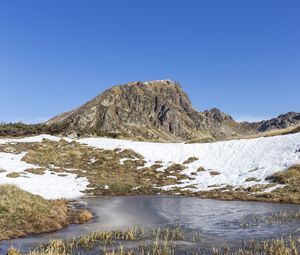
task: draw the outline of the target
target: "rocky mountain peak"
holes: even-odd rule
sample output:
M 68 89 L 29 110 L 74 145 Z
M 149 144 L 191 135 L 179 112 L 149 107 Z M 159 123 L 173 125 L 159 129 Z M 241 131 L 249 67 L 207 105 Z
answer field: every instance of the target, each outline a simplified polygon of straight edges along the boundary
M 208 118 L 212 118 L 213 119 L 217 122 L 219 123 L 230 122 L 234 122 L 234 119 L 229 115 L 224 113 L 220 110 L 217 108 L 211 108 L 213 109 L 204 111 L 204 113 Z
M 155 80 L 146 82 L 136 81 L 112 87 L 77 109 L 57 116 L 47 122 L 48 125 L 57 124 L 62 124 L 67 128 L 67 132 L 74 131 L 84 133 L 93 134 L 101 132 L 107 132 L 119 134 L 124 137 L 129 137 L 137 139 L 167 141 L 184 141 L 194 139 L 212 139 L 214 140 L 232 138 L 240 134 L 260 132 L 260 129 L 268 129 L 277 128 L 282 125 L 273 120 L 272 121 L 258 124 L 246 123 L 236 123 L 231 116 L 216 108 L 202 112 L 200 112 L 194 109 L 188 96 L 176 81 L 168 80 Z M 280 118 L 286 120 L 285 123 L 300 122 L 297 115 L 289 114 L 289 117 L 285 116 Z

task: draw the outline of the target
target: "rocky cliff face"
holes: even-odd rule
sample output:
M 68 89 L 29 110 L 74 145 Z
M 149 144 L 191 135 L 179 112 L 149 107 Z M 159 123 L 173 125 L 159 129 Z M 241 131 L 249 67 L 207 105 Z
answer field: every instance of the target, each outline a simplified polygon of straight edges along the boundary
M 253 124 L 258 127 L 255 128 L 260 132 L 262 132 L 269 131 L 275 129 L 284 129 L 297 124 L 300 122 L 300 113 L 292 112 L 288 112 L 290 113 L 280 115 L 276 118 L 271 118 L 273 119 L 263 121 L 256 123 Z
M 277 121 L 272 120 L 260 123 L 238 123 L 234 121 L 232 117 L 215 108 L 209 111 L 201 112 L 196 111 L 192 106 L 189 98 L 177 82 L 169 80 L 158 80 L 160 81 L 142 82 L 134 82 L 111 88 L 79 108 L 67 113 L 62 114 L 48 121 L 47 125 L 56 124 L 62 124 L 67 127 L 68 132 L 74 131 L 88 133 L 106 132 L 119 134 L 125 137 L 131 137 L 150 140 L 173 141 L 184 141 L 194 139 L 224 139 L 234 137 L 242 133 L 247 134 L 280 127 L 287 126 L 291 123 L 300 122 L 299 115 L 295 116 L 283 117 Z

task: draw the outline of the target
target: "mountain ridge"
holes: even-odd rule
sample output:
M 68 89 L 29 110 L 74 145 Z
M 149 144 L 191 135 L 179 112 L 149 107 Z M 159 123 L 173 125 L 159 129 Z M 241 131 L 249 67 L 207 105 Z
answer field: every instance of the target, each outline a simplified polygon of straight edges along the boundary
M 300 123 L 300 113 L 292 112 L 284 114 L 272 119 L 259 122 L 237 122 L 229 115 L 216 108 L 202 112 L 197 110 L 193 107 L 190 99 L 179 83 L 169 80 L 156 80 L 145 82 L 131 82 L 121 85 L 117 85 L 105 91 L 81 106 L 71 111 L 58 115 L 46 122 L 47 125 L 58 124 L 63 124 L 66 128 L 66 132 L 73 132 L 86 133 L 90 134 L 100 132 L 109 132 L 118 134 L 123 137 L 136 138 L 143 140 L 149 140 L 170 141 L 174 142 L 192 140 L 218 140 L 231 139 L 277 129 L 283 129 Z

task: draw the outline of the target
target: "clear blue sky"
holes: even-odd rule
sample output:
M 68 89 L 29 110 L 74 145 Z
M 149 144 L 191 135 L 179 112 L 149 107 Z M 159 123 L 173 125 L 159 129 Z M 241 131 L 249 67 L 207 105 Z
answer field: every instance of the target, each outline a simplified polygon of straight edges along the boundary
M 190 96 L 194 106 L 200 110 L 217 107 L 239 119 L 251 120 L 271 117 L 289 111 L 300 111 L 300 1 L 296 0 L 180 0 L 79 0 L 0 0 L 0 121 L 15 121 L 36 122 L 81 105 L 110 86 L 136 80 L 172 79 L 178 81 Z

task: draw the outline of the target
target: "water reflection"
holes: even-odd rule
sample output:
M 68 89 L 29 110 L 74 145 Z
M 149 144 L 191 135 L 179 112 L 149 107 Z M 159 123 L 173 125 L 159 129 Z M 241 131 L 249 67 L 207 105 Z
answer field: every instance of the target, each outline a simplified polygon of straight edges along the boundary
M 299 211 L 300 207 L 296 205 L 252 202 L 226 201 L 220 201 L 205 199 L 170 196 L 135 196 L 133 197 L 105 197 L 80 200 L 79 203 L 93 212 L 95 216 L 93 220 L 88 223 L 81 225 L 72 225 L 58 232 L 27 237 L 4 242 L 0 242 L 0 253 L 4 255 L 4 250 L 13 243 L 16 248 L 23 250 L 33 247 L 42 242 L 46 243 L 53 239 L 65 239 L 85 234 L 93 231 L 126 228 L 133 226 L 137 226 L 154 227 L 164 225 L 173 225 L 177 223 L 181 224 L 188 233 L 197 232 L 201 232 L 206 239 L 212 242 L 227 243 L 231 245 L 235 245 L 242 240 L 263 237 L 261 238 L 280 236 L 296 230 L 300 226 L 294 223 L 254 226 L 247 228 L 240 227 L 241 220 L 245 217 L 256 214 L 262 215 L 287 210 L 292 210 Z

